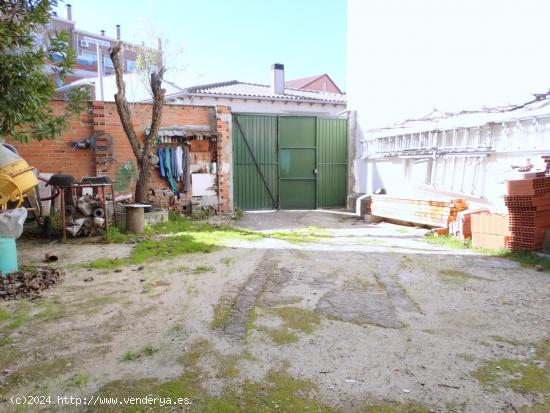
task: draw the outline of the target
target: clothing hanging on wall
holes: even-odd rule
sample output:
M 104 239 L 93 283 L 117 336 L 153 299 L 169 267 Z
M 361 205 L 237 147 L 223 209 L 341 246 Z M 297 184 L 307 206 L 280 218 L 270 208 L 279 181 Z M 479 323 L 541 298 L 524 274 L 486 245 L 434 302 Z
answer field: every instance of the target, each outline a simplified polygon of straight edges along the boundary
M 183 179 L 182 159 L 183 157 L 183 149 L 179 146 L 175 148 L 175 170 L 177 178 L 175 179 L 178 181 L 182 181 Z
M 164 149 L 159 147 L 157 153 L 159 160 L 160 176 L 162 177 L 166 177 L 166 174 L 164 164 L 164 160 L 165 158 L 164 153 Z
M 186 144 L 183 148 L 182 153 L 182 170 L 184 186 L 184 192 L 188 192 L 190 187 L 190 162 L 189 149 Z
M 173 169 L 172 165 L 173 151 L 171 148 L 166 147 L 165 149 L 164 147 L 165 160 L 166 176 L 168 180 L 171 190 L 175 193 L 177 193 L 177 187 L 176 182 L 173 177 Z

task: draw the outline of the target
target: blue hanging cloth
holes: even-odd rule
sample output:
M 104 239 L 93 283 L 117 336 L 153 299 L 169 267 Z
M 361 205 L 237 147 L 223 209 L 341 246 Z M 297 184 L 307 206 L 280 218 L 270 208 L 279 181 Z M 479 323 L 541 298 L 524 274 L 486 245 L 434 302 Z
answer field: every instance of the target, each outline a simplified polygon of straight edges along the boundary
M 177 193 L 177 186 L 175 181 L 173 177 L 172 160 L 172 152 L 173 152 L 171 148 L 164 148 L 166 175 L 169 185 L 171 189 L 174 193 Z
M 164 164 L 164 149 L 159 147 L 157 153 L 159 160 L 160 176 L 162 177 L 166 177 L 165 169 Z

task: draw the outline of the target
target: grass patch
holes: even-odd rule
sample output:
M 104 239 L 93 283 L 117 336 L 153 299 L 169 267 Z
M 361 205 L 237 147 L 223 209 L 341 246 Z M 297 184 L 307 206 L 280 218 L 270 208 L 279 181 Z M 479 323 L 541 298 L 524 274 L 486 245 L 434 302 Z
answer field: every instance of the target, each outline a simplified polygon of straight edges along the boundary
M 404 234 L 409 232 L 409 229 L 408 228 L 400 227 L 396 229 L 396 232 Z
M 31 382 L 35 387 L 42 381 L 46 382 L 50 379 L 56 378 L 62 375 L 72 368 L 72 360 L 67 358 L 57 358 L 51 360 L 41 361 L 37 362 L 33 361 L 29 364 L 19 369 L 7 376 L 5 383 L 0 388 L 0 395 L 5 396 L 5 395 L 14 394 L 14 390 L 19 387 L 27 385 Z
M 550 340 L 547 340 L 534 346 L 536 352 L 535 356 L 525 360 L 500 359 L 488 361 L 472 373 L 472 377 L 479 381 L 485 389 L 492 392 L 497 392 L 501 387 L 506 387 L 523 394 L 530 394 L 541 395 L 546 398 L 550 398 Z
M 467 249 L 481 254 L 505 258 L 520 263 L 521 266 L 528 268 L 539 266 L 546 271 L 550 270 L 550 257 L 545 256 L 531 251 L 510 251 L 505 249 L 495 250 L 480 248 L 476 248 L 472 247 L 470 239 L 464 240 L 460 240 L 447 236 L 437 236 L 429 235 L 423 239 L 430 244 L 444 246 L 455 249 Z
M 198 266 L 194 268 L 192 272 L 197 275 L 215 271 L 215 268 L 210 266 Z
M 467 249 L 471 248 L 471 239 L 461 240 L 448 236 L 439 236 L 429 235 L 424 238 L 424 241 L 430 244 L 434 245 L 438 245 L 448 247 L 454 249 Z
M 133 361 L 139 359 L 143 357 L 149 357 L 153 355 L 154 353 L 158 351 L 159 350 L 155 348 L 150 344 L 147 345 L 141 349 L 136 351 L 128 351 L 123 355 L 122 360 L 125 361 Z
M 140 264 L 153 259 L 162 259 L 171 258 L 182 254 L 202 252 L 207 253 L 213 251 L 213 246 L 200 242 L 194 241 L 192 237 L 187 235 L 180 235 L 172 237 L 164 237 L 158 240 L 146 240 L 136 244 L 129 257 L 112 259 L 108 258 L 100 258 L 93 261 L 85 266 L 95 269 L 114 269 L 123 266 Z
M 333 235 L 330 231 L 314 226 L 308 226 L 310 227 L 291 230 L 271 231 L 263 233 L 266 237 L 271 238 L 282 240 L 292 243 L 301 243 L 316 242 L 324 238 L 329 238 Z

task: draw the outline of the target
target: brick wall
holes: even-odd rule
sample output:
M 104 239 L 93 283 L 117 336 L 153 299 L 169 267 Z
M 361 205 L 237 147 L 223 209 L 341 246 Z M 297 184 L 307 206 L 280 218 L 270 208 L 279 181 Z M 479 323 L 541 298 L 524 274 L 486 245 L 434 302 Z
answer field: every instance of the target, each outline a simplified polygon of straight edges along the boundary
M 105 131 L 113 137 L 115 161 L 109 163 L 107 175 L 114 181 L 118 170 L 129 161 L 136 162 L 131 147 L 122 127 L 115 104 L 110 102 L 90 102 L 88 110 L 71 120 L 68 130 L 54 141 L 32 142 L 28 144 L 14 143 L 22 157 L 41 172 L 58 173 L 62 172 L 72 175 L 78 180 L 83 176 L 95 176 L 95 157 L 90 149 L 74 149 L 70 143 L 87 137 L 98 131 Z M 230 109 L 225 107 L 214 108 L 193 106 L 167 105 L 163 108 L 162 127 L 191 125 L 210 126 L 215 127 L 218 134 L 217 152 L 222 158 L 218 162 L 218 179 L 220 183 L 221 212 L 229 212 L 233 208 L 228 186 L 231 179 L 228 179 L 230 160 L 227 156 L 227 152 L 231 145 L 229 130 Z M 143 139 L 145 128 L 150 126 L 152 104 L 136 104 L 131 106 L 134 126 L 139 139 Z M 151 187 L 167 187 L 167 181 L 160 177 L 158 168 L 152 170 Z M 55 111 L 63 111 L 64 102 L 56 101 L 52 103 Z M 216 158 L 216 151 L 212 151 L 208 156 Z M 221 164 L 225 164 L 225 168 L 221 169 Z M 191 151 L 191 159 L 195 158 Z

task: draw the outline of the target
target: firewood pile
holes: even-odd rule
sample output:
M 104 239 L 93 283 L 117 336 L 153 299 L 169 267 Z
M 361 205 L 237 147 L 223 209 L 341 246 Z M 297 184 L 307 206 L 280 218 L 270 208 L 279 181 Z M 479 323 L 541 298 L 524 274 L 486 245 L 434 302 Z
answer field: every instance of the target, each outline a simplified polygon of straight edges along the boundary
M 22 268 L 18 271 L 10 274 L 4 277 L 0 275 L 0 298 L 6 300 L 11 300 L 23 298 L 36 298 L 40 296 L 41 291 L 49 288 L 61 282 L 64 274 L 62 270 L 57 269 L 46 266 L 31 267 Z

